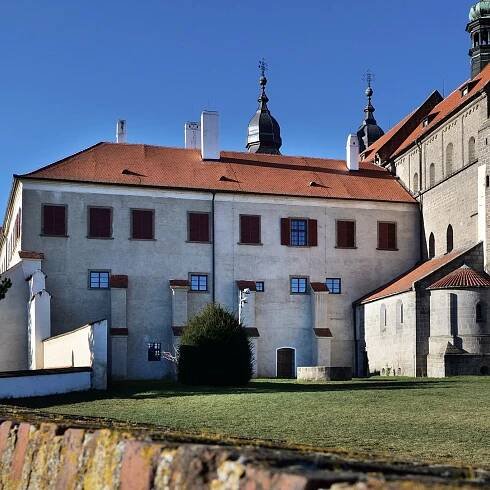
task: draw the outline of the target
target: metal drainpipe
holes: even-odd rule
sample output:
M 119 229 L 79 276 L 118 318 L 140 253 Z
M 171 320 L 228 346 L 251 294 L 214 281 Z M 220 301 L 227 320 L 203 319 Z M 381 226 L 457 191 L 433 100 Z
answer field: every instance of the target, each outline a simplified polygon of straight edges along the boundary
M 216 195 L 214 191 L 212 194 L 212 252 L 212 299 L 213 305 L 216 301 L 215 287 L 216 283 L 215 274 L 216 270 L 215 265 L 215 199 Z

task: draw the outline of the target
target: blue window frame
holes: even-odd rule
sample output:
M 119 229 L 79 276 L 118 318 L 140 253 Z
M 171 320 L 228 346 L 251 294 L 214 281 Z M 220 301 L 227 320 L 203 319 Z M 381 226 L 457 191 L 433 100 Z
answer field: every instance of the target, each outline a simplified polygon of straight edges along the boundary
M 208 290 L 208 276 L 205 274 L 191 274 L 190 277 L 190 287 L 191 291 L 203 292 L 207 292 Z
M 326 286 L 331 294 L 341 294 L 341 279 L 339 278 L 327 278 L 326 281 Z
M 291 229 L 290 227 L 291 238 L 290 242 L 291 246 L 307 246 L 308 242 L 307 241 L 307 219 L 291 219 L 290 223 Z
M 264 292 L 265 290 L 265 285 L 264 281 L 257 281 L 256 284 L 256 292 Z
M 107 271 L 89 271 L 89 289 L 109 289 L 110 285 L 110 273 Z
M 307 289 L 308 279 L 305 277 L 292 277 L 290 280 L 290 293 L 293 294 L 305 294 L 307 293 Z

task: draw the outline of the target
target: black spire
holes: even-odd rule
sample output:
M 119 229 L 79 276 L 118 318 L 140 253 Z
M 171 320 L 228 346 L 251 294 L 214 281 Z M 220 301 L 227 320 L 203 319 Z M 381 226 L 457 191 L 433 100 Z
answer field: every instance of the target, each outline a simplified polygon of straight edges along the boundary
M 365 78 L 368 84 L 368 86 L 365 92 L 368 99 L 367 107 L 364 110 L 365 114 L 365 118 L 357 134 L 359 141 L 359 148 L 360 152 L 364 151 L 372 144 L 382 136 L 384 135 L 384 131 L 378 125 L 374 115 L 375 109 L 372 103 L 372 97 L 374 92 L 370 83 L 373 81 L 373 74 L 368 71 Z
M 259 82 L 261 88 L 261 92 L 258 99 L 259 107 L 256 113 L 249 122 L 248 129 L 247 148 L 249 152 L 257 153 L 280 154 L 280 148 L 282 144 L 280 133 L 280 126 L 270 112 L 267 106 L 269 100 L 266 94 L 265 89 L 268 80 L 265 76 L 266 64 L 263 59 L 259 64 L 261 75 Z
M 471 38 L 471 47 L 469 53 L 471 60 L 471 79 L 475 78 L 490 62 L 490 1 L 486 0 L 481 0 L 470 9 L 469 22 L 466 29 Z

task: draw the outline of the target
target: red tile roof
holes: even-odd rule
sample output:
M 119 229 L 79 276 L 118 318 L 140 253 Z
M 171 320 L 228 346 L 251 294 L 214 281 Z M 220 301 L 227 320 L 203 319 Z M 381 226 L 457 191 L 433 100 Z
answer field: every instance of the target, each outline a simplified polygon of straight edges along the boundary
M 471 249 L 465 249 L 463 250 L 458 250 L 422 263 L 418 265 L 396 278 L 392 281 L 357 301 L 357 303 L 363 304 L 405 292 L 413 290 L 415 283 L 435 272 L 442 267 Z
M 326 284 L 318 282 L 314 282 L 310 283 L 310 285 L 311 289 L 315 292 L 329 292 L 328 288 L 327 288 Z
M 22 259 L 31 259 L 42 260 L 44 259 L 44 255 L 45 254 L 36 252 L 30 251 L 19 251 L 19 257 Z
M 173 279 L 168 281 L 171 288 L 180 287 L 188 287 L 189 285 L 189 281 L 185 279 Z
M 490 287 L 490 276 L 483 272 L 478 272 L 468 266 L 465 265 L 460 268 L 450 273 L 446 276 L 432 284 L 428 289 L 442 289 L 465 288 L 486 288 Z
M 251 291 L 256 291 L 256 282 L 254 281 L 241 280 L 237 280 L 236 283 L 239 290 L 242 291 L 246 289 L 248 289 Z
M 41 169 L 18 177 L 50 180 L 197 190 L 312 197 L 416 203 L 411 196 L 388 171 L 371 163 L 361 162 L 359 171 L 353 172 L 347 170 L 345 161 L 316 158 L 258 154 L 238 152 L 221 152 L 221 158 L 219 162 L 202 161 L 199 150 L 181 149 L 134 144 L 100 143 L 83 151 Z
M 420 138 L 431 132 L 433 129 L 463 107 L 476 96 L 482 93 L 490 81 L 490 65 L 486 65 L 488 66 L 476 77 L 472 80 L 468 80 L 443 100 L 437 100 L 437 92 L 433 93 L 429 99 L 418 109 L 404 119 L 399 123 L 383 137 L 366 150 L 365 155 L 367 161 L 373 161 L 375 154 L 379 152 L 383 161 L 398 156 L 409 148 Z M 405 138 L 400 141 L 396 141 L 402 128 L 406 130 L 407 122 L 411 119 L 416 122 L 415 126 L 405 134 Z M 392 146 L 387 153 L 383 154 L 381 148 L 388 146 L 391 140 Z M 467 95 L 463 96 L 461 90 L 467 85 L 469 90 Z M 423 126 L 422 121 L 428 116 L 428 125 Z M 439 103 L 434 105 L 435 100 Z

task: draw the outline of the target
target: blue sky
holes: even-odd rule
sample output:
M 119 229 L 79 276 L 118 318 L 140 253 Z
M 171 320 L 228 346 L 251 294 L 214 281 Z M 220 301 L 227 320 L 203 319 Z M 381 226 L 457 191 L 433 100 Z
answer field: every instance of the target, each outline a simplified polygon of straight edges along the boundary
M 465 31 L 471 0 L 405 0 L 278 0 L 264 1 L 201 0 L 82 0 L 2 0 L 0 7 L 0 45 L 2 65 L 0 80 L 0 209 L 4 209 L 13 173 L 22 174 L 102 141 L 113 141 L 117 118 L 127 119 L 128 142 L 183 146 L 183 122 L 198 119 L 203 108 L 220 111 L 222 149 L 239 150 L 244 149 L 247 124 L 256 109 L 258 92 L 258 62 L 263 56 L 269 64 L 268 105 L 282 127 L 283 153 L 343 158 L 346 136 L 360 125 L 365 104 L 363 74 L 369 68 L 376 74 L 374 103 L 379 124 L 386 130 L 421 102 L 434 89 L 450 91 L 469 76 L 468 37 Z

